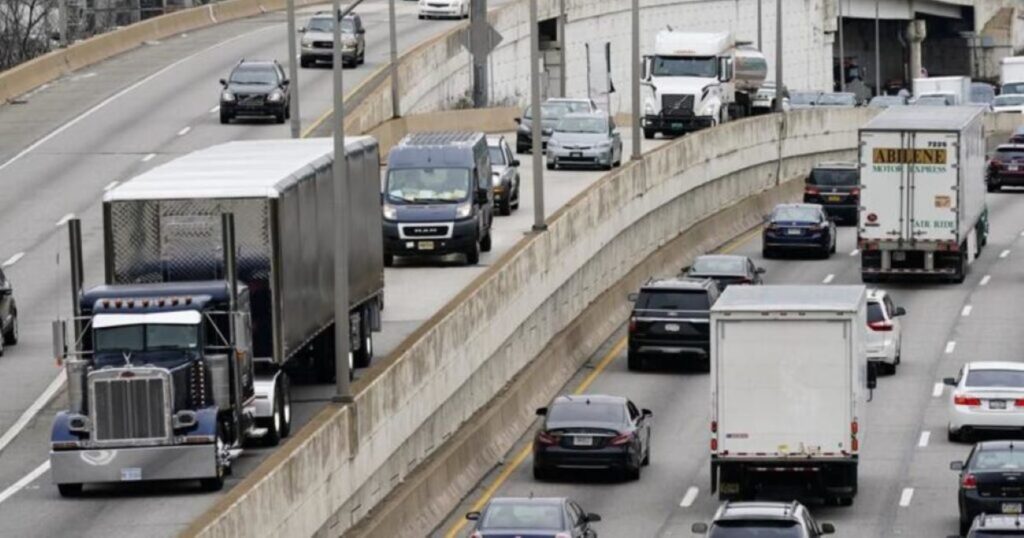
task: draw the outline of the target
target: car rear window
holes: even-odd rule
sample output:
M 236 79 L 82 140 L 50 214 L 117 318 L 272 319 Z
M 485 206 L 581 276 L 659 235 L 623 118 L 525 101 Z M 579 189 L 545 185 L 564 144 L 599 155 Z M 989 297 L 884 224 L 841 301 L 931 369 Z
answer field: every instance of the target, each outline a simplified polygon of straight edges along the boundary
M 664 310 L 708 310 L 710 306 L 706 290 L 681 291 L 675 290 L 656 291 L 652 290 L 646 290 L 640 294 L 637 307 L 641 309 Z
M 603 402 L 588 402 L 585 400 L 557 403 L 550 408 L 547 415 L 549 421 L 556 422 L 572 421 L 591 422 L 603 422 L 619 424 L 625 422 L 625 416 L 624 405 L 619 403 Z
M 966 386 L 973 387 L 993 387 L 1024 388 L 1024 371 L 1001 369 L 976 369 L 970 371 L 967 376 Z
M 820 216 L 818 211 L 815 207 L 798 206 L 783 206 L 775 209 L 772 214 L 772 221 L 779 221 L 814 222 L 820 222 Z
M 740 521 L 716 521 L 708 534 L 709 538 L 802 538 L 803 534 L 801 529 L 797 522 L 793 521 L 755 520 L 744 520 Z
M 853 169 L 849 170 L 843 169 L 814 169 L 807 179 L 806 183 L 811 185 L 826 186 L 856 186 L 859 182 L 859 175 L 857 170 Z
M 880 303 L 871 301 L 867 305 L 867 319 L 868 323 L 872 323 L 876 322 L 885 321 L 884 311 Z
M 565 527 L 563 521 L 563 510 L 558 504 L 552 504 L 522 503 L 524 504 L 502 503 L 490 506 L 484 514 L 480 524 L 480 529 L 495 529 L 499 528 L 514 529 L 563 530 Z
M 995 151 L 1000 159 L 1019 158 L 1024 157 L 1024 150 L 1016 148 L 999 148 Z
M 1024 451 L 1019 450 L 987 449 L 979 452 L 975 455 L 971 464 L 971 470 L 984 470 L 988 471 L 1001 470 L 1006 470 L 1011 471 L 1024 469 Z
M 744 258 L 722 257 L 701 257 L 696 260 L 691 269 L 694 274 L 740 274 L 745 272 L 746 261 Z

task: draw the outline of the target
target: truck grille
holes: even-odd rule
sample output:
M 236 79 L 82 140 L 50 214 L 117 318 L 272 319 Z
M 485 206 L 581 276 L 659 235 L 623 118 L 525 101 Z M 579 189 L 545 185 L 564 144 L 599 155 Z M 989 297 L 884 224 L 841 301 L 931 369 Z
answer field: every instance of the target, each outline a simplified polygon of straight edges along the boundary
M 665 117 L 690 117 L 694 115 L 693 108 L 694 95 L 662 95 L 662 112 Z
M 165 378 L 158 376 L 113 377 L 108 375 L 92 379 L 92 414 L 96 441 L 156 439 L 166 438 L 168 434 L 167 387 Z
M 423 225 L 408 225 L 403 228 L 404 234 L 409 237 L 439 237 L 446 236 L 449 232 L 449 225 L 444 225 L 427 224 Z

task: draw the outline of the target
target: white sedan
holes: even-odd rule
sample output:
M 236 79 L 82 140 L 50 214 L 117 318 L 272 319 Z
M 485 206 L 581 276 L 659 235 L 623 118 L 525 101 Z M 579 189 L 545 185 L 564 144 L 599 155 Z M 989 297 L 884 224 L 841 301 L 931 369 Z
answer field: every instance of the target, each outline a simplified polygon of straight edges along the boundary
M 971 433 L 978 430 L 1011 431 L 1015 433 L 1024 432 L 1024 363 L 1014 362 L 972 362 L 963 366 L 957 377 L 944 379 L 944 384 L 953 387 L 948 406 L 949 415 L 948 436 L 950 441 L 966 440 Z
M 1005 94 L 995 97 L 995 98 L 992 104 L 993 111 L 997 113 L 1024 113 L 1024 94 Z
M 418 5 L 418 19 L 435 18 L 469 18 L 470 12 L 469 0 L 419 0 Z

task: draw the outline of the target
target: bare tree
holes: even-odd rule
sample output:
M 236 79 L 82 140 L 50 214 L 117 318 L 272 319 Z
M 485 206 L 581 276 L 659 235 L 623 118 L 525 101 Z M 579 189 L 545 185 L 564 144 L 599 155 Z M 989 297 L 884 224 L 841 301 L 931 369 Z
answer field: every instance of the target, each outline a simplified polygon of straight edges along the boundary
M 35 57 L 50 50 L 52 45 L 52 21 L 56 16 L 56 0 L 0 0 L 0 70 L 6 69 Z

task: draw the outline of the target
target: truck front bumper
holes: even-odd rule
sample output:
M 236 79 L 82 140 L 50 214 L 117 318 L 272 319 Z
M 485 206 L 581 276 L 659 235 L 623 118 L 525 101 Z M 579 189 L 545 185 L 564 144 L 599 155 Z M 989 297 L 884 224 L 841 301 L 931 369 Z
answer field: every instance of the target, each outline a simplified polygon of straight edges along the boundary
M 400 225 L 410 225 L 416 223 L 400 223 L 392 221 L 384 221 L 384 253 L 396 256 L 419 257 L 430 257 L 465 252 L 473 248 L 474 244 L 480 241 L 477 221 L 474 217 L 466 220 L 443 224 L 451 227 L 451 233 L 444 236 L 432 237 L 412 237 L 404 236 L 400 231 Z
M 50 455 L 52 480 L 56 484 L 72 484 L 213 478 L 217 475 L 216 449 L 214 444 L 178 445 L 92 449 L 51 450 Z
M 646 115 L 642 121 L 642 127 L 646 130 L 659 132 L 668 134 L 673 133 L 680 134 L 695 131 L 713 126 L 715 120 L 709 116 L 667 117 L 656 115 Z

